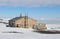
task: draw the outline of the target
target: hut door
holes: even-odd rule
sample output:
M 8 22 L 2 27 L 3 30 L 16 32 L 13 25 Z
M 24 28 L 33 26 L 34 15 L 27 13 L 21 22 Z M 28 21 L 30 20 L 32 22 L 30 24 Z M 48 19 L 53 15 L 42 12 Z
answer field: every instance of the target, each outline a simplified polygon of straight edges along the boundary
M 18 23 L 17 26 L 18 27 L 19 27 Z

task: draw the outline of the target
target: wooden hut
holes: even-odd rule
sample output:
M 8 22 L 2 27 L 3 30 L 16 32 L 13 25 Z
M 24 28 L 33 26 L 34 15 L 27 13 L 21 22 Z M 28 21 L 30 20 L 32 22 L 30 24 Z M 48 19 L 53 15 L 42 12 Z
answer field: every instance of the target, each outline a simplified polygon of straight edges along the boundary
M 34 28 L 32 27 L 36 25 L 36 20 L 33 19 L 27 16 L 19 16 L 21 17 L 16 17 L 10 20 L 9 21 L 9 26 L 11 27 L 15 27 L 26 28 Z

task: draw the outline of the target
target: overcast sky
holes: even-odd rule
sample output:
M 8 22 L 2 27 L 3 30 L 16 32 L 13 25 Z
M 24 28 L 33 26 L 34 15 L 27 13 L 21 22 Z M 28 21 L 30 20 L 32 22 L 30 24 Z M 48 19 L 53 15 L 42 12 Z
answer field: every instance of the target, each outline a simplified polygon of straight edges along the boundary
M 21 16 L 20 15 L 21 12 L 24 16 L 25 13 L 28 13 L 28 16 L 35 19 L 42 20 L 60 20 L 60 0 L 0 0 L 0 18 L 12 18 L 17 16 Z
M 31 6 L 36 7 L 40 6 L 38 7 L 43 6 L 56 5 L 60 5 L 60 0 L 0 0 L 0 6 L 26 6 L 26 7 L 28 6 L 31 7 L 29 6 L 33 7 Z

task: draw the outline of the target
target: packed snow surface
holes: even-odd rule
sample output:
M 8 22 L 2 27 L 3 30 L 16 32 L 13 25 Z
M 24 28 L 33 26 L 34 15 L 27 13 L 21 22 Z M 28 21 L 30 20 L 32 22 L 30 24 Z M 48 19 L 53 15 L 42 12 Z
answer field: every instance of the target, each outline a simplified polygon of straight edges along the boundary
M 6 27 L 6 24 L 0 23 L 0 39 L 60 39 L 60 34 L 45 34 L 34 32 L 33 31 L 35 30 L 31 29 L 20 28 L 16 28 Z

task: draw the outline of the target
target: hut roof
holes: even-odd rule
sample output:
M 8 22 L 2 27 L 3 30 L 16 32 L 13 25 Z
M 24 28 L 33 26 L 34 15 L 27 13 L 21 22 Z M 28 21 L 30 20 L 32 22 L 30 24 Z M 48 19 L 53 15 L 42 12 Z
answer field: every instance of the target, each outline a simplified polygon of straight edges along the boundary
M 8 21 L 15 21 L 22 18 L 29 18 L 35 21 L 37 21 L 27 16 L 23 16 L 21 17 L 16 17 Z

